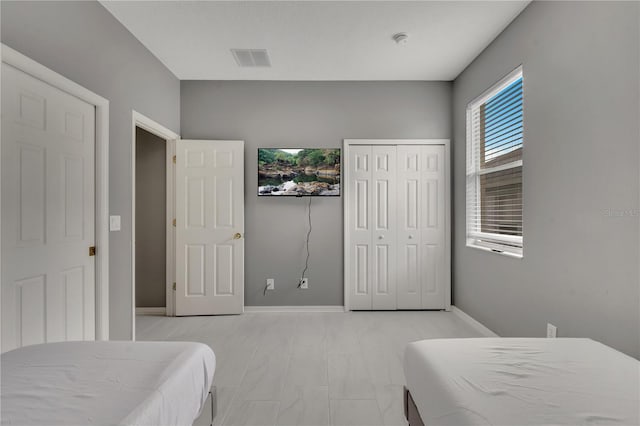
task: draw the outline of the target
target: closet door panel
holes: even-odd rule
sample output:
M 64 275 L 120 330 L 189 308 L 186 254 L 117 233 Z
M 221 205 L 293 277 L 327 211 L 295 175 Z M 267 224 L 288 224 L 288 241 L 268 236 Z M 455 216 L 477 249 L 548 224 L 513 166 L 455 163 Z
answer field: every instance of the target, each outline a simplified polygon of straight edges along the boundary
M 396 300 L 396 248 L 397 226 L 396 203 L 396 170 L 397 166 L 396 153 L 396 146 L 373 146 L 372 151 L 372 245 L 372 309 L 379 310 L 393 310 L 397 309 Z
M 372 168 L 372 147 L 364 146 L 352 146 L 349 151 L 349 196 L 347 201 L 349 205 L 348 229 L 350 230 L 348 253 L 350 260 L 349 272 L 348 276 L 350 289 L 350 305 L 352 310 L 370 310 L 372 306 L 372 290 L 371 277 L 373 269 L 372 258 L 375 256 L 371 248 L 373 223 L 372 208 L 372 184 L 371 180 Z
M 397 145 L 397 178 L 396 182 L 397 194 L 397 254 L 396 258 L 397 272 L 397 309 L 420 309 L 422 295 L 420 266 L 421 262 L 420 251 L 420 245 L 421 229 L 423 218 L 420 211 L 422 203 L 421 178 L 421 168 L 422 146 L 414 145 Z
M 445 258 L 444 254 L 445 242 L 445 228 L 444 153 L 444 147 L 440 145 L 427 145 L 422 147 L 421 198 L 421 206 L 420 210 L 421 220 L 421 264 L 422 272 L 421 287 L 422 291 L 421 304 L 422 309 L 442 309 L 445 305 L 445 287 L 444 278 Z

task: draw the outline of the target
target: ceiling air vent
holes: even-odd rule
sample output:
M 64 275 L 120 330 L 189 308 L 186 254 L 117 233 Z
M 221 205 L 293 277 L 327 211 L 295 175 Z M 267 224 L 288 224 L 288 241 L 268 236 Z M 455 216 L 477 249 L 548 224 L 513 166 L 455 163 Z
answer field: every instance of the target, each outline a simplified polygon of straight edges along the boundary
M 240 67 L 270 67 L 271 65 L 269 57 L 267 51 L 264 49 L 230 49 L 236 61 Z

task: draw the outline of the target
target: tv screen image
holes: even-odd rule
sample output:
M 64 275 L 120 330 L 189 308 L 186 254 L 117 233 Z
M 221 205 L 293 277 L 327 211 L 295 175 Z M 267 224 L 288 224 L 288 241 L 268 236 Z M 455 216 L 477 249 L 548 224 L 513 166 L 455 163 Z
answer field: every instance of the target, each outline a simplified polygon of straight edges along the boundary
M 259 148 L 258 153 L 258 196 L 340 196 L 340 149 L 328 148 Z

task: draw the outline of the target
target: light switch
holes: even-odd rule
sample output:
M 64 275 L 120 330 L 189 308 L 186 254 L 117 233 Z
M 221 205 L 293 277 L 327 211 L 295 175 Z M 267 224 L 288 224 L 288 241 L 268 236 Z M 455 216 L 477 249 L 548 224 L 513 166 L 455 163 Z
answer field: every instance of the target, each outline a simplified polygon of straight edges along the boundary
M 121 216 L 119 215 L 113 215 L 111 216 L 110 217 L 110 231 L 120 231 L 121 229 Z

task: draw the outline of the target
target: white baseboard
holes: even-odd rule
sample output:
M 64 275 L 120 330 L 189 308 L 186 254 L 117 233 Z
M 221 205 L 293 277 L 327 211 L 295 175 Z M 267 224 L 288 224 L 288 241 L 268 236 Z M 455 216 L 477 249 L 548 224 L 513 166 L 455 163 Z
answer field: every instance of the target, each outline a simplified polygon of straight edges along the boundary
M 499 337 L 497 334 L 469 315 L 460 309 L 455 306 L 451 306 L 451 311 L 455 314 L 461 319 L 483 335 L 485 337 Z
M 166 316 L 166 307 L 136 307 L 136 315 L 162 316 Z
M 338 312 L 345 313 L 344 306 L 323 306 L 310 305 L 306 306 L 245 306 L 244 311 L 246 313 L 295 313 L 318 312 Z

